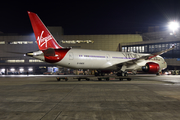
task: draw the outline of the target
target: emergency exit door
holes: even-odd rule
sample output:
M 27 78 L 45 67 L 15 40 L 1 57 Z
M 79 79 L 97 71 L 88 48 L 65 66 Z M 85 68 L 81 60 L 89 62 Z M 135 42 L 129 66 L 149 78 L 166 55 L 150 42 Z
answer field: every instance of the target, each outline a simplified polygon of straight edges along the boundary
M 69 60 L 73 60 L 74 58 L 73 53 L 71 51 L 69 54 Z

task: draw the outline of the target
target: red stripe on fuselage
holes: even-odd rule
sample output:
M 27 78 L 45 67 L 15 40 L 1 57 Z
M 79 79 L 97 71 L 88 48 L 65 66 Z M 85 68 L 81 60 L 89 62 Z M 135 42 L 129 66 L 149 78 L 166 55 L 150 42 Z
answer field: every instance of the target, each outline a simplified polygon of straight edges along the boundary
M 61 61 L 65 56 L 70 49 L 70 48 L 66 49 L 54 49 L 55 51 L 55 56 L 44 56 L 46 62 L 53 63 L 55 63 Z M 44 52 L 44 51 L 43 50 L 43 52 Z

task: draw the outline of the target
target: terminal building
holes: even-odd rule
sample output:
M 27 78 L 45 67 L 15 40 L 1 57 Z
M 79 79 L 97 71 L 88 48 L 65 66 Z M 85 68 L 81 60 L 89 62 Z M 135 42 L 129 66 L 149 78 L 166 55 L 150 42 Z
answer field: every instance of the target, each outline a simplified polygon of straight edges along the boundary
M 168 31 L 156 32 L 150 32 L 142 34 L 124 34 L 102 35 L 64 35 L 62 27 L 47 27 L 59 43 L 61 45 L 64 47 L 70 47 L 82 49 L 91 49 L 98 50 L 117 51 L 129 52 L 142 53 L 153 53 L 167 49 L 173 44 L 177 45 L 175 49 L 166 53 L 162 55 L 165 59 L 168 65 L 168 69 L 180 69 L 180 37 L 178 34 L 174 35 L 170 34 Z M 25 35 L 7 34 L 0 33 L 0 74 L 42 74 L 48 72 L 55 72 L 59 70 L 62 73 L 72 73 L 71 69 L 64 68 L 35 59 L 24 55 L 25 53 L 39 50 L 37 44 L 34 34 L 29 35 Z
M 142 37 L 143 41 L 141 42 L 133 42 L 129 44 L 130 43 L 125 43 L 121 44 L 122 51 L 125 51 L 139 53 L 155 53 L 164 50 L 168 49 L 173 45 L 175 45 L 175 49 L 172 50 L 168 52 L 161 55 L 165 60 L 167 62 L 168 68 L 166 69 L 171 70 L 180 70 L 180 36 L 179 32 L 174 34 L 173 34 L 168 31 L 163 31 L 159 32 L 151 32 L 142 34 Z

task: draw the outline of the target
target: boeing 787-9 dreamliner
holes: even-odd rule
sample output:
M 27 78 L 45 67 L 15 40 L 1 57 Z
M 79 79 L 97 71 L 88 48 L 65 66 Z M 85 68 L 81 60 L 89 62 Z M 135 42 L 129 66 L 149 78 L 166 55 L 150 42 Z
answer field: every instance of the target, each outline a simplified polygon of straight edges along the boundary
M 167 63 L 165 61 L 160 55 L 168 51 L 173 50 L 174 46 L 166 50 L 152 54 L 144 54 L 129 52 L 122 52 L 94 50 L 83 49 L 67 48 L 63 47 L 60 45 L 58 43 L 43 23 L 40 19 L 37 14 L 28 11 L 28 13 L 34 32 L 35 36 L 39 49 L 39 51 L 31 52 L 25 54 L 40 60 L 60 66 L 76 69 L 91 69 L 99 71 L 95 74 L 98 75 L 102 75 L 102 71 L 107 71 L 105 70 L 113 71 L 117 71 L 117 75 L 120 76 L 127 76 L 127 72 L 125 71 L 134 71 L 139 70 L 152 74 L 157 74 L 163 70 L 167 67 Z

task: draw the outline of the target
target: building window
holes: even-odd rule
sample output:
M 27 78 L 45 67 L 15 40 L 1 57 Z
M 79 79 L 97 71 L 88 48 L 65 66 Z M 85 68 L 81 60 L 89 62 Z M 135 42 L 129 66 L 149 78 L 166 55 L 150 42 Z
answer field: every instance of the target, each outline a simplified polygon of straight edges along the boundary
M 134 51 L 133 50 L 132 46 L 131 48 L 130 46 L 130 52 Z
M 141 52 L 144 52 L 144 46 L 141 47 Z
M 142 51 L 141 46 L 139 46 L 139 51 L 141 54 Z
M 166 45 L 166 49 L 169 49 L 169 45 L 167 43 Z
M 35 59 L 31 59 L 31 60 L 28 61 L 30 62 L 43 62 L 43 61 Z
M 153 48 L 155 48 L 154 45 L 152 45 L 151 52 L 154 52 L 155 49 Z
M 148 52 L 148 48 L 146 44 L 144 47 L 144 52 Z
M 7 63 L 24 63 L 24 60 L 6 60 Z
M 122 52 L 126 52 L 124 51 L 125 47 L 122 47 Z
M 66 44 L 70 44 L 83 43 L 94 43 L 94 41 L 92 40 L 62 40 L 61 42 Z
M 152 45 L 149 45 L 149 52 L 152 52 Z
M 161 51 L 161 44 L 157 45 L 159 46 L 158 49 L 158 51 Z
M 138 53 L 138 46 L 136 46 L 136 48 L 135 52 Z
M 157 52 L 158 50 L 158 45 L 157 44 L 153 46 L 156 48 L 154 48 L 154 52 Z
M 135 45 L 133 48 L 133 52 L 137 51 L 135 49 Z
M 162 50 L 165 50 L 166 48 L 165 44 L 162 44 Z
M 127 52 L 127 47 L 124 47 L 124 52 Z
M 131 50 L 129 46 L 128 48 L 128 52 L 131 52 Z
M 0 44 L 5 44 L 5 41 L 0 41 Z
M 8 44 L 33 44 L 33 41 L 11 41 L 13 42 L 8 42 Z
M 178 49 L 176 50 L 180 50 L 180 43 L 177 43 L 175 47 Z

